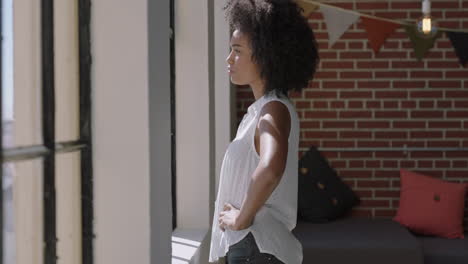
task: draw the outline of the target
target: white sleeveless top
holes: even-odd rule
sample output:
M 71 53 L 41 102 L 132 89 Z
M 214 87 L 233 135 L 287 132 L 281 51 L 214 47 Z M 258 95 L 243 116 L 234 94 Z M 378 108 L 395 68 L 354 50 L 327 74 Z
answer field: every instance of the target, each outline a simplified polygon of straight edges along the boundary
M 296 225 L 297 216 L 298 164 L 299 124 L 297 113 L 294 106 L 287 97 L 282 96 L 278 98 L 274 92 L 269 92 L 251 104 L 239 125 L 235 139 L 228 146 L 221 167 L 217 198 L 215 202 L 210 250 L 209 262 L 215 262 L 221 257 L 226 256 L 230 246 L 240 241 L 251 231 L 255 238 L 260 252 L 271 254 L 286 264 L 301 264 L 303 256 L 302 245 L 291 232 Z M 274 100 L 281 102 L 286 105 L 290 113 L 291 127 L 288 142 L 288 151 L 286 167 L 280 182 L 266 202 L 258 211 L 251 226 L 246 229 L 235 231 L 227 229 L 223 232 L 218 225 L 219 214 L 223 209 L 224 203 L 230 203 L 235 207 L 240 209 L 250 183 L 251 177 L 259 162 L 259 156 L 255 149 L 254 141 L 255 129 L 260 116 L 261 109 L 267 103 Z

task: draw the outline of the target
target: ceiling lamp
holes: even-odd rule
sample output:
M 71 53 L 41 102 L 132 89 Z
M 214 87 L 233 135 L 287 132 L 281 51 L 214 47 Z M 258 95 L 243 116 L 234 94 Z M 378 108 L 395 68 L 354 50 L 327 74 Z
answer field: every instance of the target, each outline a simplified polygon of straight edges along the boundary
M 431 10 L 431 5 L 430 0 L 423 0 L 422 3 L 422 15 L 417 21 L 417 29 L 421 36 L 423 37 L 430 38 L 434 36 L 437 32 L 437 25 L 433 18 L 432 18 L 430 14 Z

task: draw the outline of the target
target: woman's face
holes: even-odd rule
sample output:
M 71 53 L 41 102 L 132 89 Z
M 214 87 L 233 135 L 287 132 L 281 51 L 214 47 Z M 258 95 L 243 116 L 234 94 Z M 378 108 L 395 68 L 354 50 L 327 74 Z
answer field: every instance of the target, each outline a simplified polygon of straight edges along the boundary
M 231 82 L 237 85 L 251 85 L 252 83 L 260 81 L 260 76 L 257 65 L 251 60 L 252 51 L 250 46 L 250 42 L 247 36 L 238 30 L 235 30 L 232 35 L 230 43 L 231 51 L 229 55 L 226 59 L 228 66 L 228 72 L 230 76 Z

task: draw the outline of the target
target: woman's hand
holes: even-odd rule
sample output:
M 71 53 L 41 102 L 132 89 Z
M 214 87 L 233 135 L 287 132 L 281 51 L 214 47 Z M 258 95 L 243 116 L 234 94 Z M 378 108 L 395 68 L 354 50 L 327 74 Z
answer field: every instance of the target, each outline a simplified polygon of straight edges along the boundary
M 251 224 L 241 223 L 239 216 L 240 212 L 240 210 L 236 208 L 229 203 L 225 203 L 223 210 L 219 215 L 219 225 L 221 229 L 224 233 L 225 229 L 227 229 L 233 230 L 236 231 L 241 230 L 247 228 Z

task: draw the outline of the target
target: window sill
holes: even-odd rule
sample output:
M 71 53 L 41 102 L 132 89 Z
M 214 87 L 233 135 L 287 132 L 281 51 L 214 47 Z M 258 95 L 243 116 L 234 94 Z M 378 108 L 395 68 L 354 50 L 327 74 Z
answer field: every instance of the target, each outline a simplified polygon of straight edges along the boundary
M 172 264 L 199 264 L 204 262 L 207 263 L 207 259 L 203 260 L 205 258 L 203 252 L 206 251 L 204 248 L 209 247 L 209 229 L 183 228 L 176 228 L 172 234 Z

